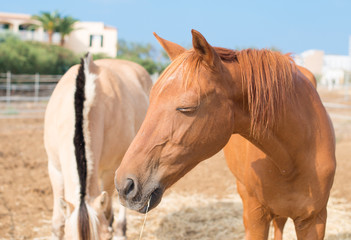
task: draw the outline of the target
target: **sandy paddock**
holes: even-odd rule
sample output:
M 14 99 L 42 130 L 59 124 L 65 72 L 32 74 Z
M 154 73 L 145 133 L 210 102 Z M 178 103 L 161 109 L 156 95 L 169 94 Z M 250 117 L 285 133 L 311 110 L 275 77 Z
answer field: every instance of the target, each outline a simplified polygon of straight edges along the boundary
M 35 114 L 19 114 L 12 112 L 13 115 L 0 115 L 0 239 L 48 239 L 50 235 L 50 221 L 52 209 L 52 193 L 47 171 L 47 162 L 43 144 L 43 114 L 39 111 L 35 111 Z M 142 239 L 153 239 L 166 240 L 175 239 L 215 239 L 220 240 L 244 238 L 244 230 L 241 217 L 242 211 L 241 201 L 235 189 L 235 180 L 227 168 L 222 151 L 210 159 L 203 162 L 171 188 L 166 194 L 160 205 L 149 213 Z M 334 185 L 329 203 L 327 232 L 326 239 L 351 239 L 351 187 L 350 183 L 351 169 L 351 108 L 338 108 L 334 107 L 327 107 L 334 123 L 337 139 L 337 156 L 338 166 Z M 144 215 L 128 211 L 128 239 L 138 239 Z M 343 104 L 351 107 L 351 94 L 348 100 L 343 97 L 344 91 L 329 92 L 321 90 L 320 94 L 325 102 Z M 289 222 L 285 234 L 285 239 L 296 239 L 291 221 Z M 117 198 L 115 197 L 115 205 L 117 206 Z

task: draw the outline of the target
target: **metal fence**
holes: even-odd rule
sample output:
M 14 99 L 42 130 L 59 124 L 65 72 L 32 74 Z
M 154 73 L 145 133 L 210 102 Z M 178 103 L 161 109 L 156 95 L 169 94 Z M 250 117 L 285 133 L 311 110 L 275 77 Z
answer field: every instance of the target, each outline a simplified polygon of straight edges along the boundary
M 5 102 L 9 104 L 12 102 L 22 102 L 26 101 L 33 102 L 45 101 L 49 99 L 57 83 L 62 76 L 63 75 L 45 75 L 35 74 L 31 75 L 27 74 L 13 74 L 10 72 L 5 73 L 0 73 L 0 102 Z
M 63 75 L 59 75 L 21 74 L 13 74 L 10 72 L 5 73 L 0 73 L 0 103 L 7 103 L 6 105 L 17 102 L 32 102 L 47 101 L 50 97 L 55 87 L 62 76 Z M 318 87 L 328 87 L 328 90 L 339 90 L 343 89 L 345 93 L 344 98 L 348 100 L 350 95 L 351 81 L 351 73 L 345 77 L 343 84 L 337 84 L 331 85 L 320 82 L 318 83 Z M 158 73 L 151 75 L 152 80 L 154 83 L 158 79 L 159 75 Z

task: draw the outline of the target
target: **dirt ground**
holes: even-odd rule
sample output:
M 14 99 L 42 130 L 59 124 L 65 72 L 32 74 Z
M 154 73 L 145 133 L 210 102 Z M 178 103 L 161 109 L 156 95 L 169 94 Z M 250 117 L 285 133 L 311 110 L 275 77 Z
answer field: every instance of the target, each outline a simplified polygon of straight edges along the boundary
M 0 115 L 0 239 L 49 239 L 51 226 L 50 220 L 52 212 L 52 193 L 47 171 L 47 162 L 43 144 L 43 113 L 37 110 L 34 114 L 20 116 L 18 113 L 4 114 Z M 236 193 L 235 184 L 235 179 L 226 167 L 223 153 L 221 152 L 211 158 L 201 163 L 168 191 L 159 207 L 150 212 L 142 239 L 243 239 L 244 231 L 241 218 L 242 208 L 240 199 Z M 340 106 L 327 107 L 334 124 L 337 140 L 337 171 L 331 195 L 327 233 L 326 239 L 351 239 L 351 187 L 350 183 L 351 161 L 351 108 L 342 107 L 346 105 L 351 106 L 351 100 L 344 97 L 344 91 L 327 92 L 326 90 L 319 90 L 325 103 L 344 104 Z M 128 222 L 128 231 L 129 239 L 138 239 L 141 225 L 145 216 L 129 211 Z M 293 230 L 286 229 L 291 232 L 286 239 L 294 239 Z

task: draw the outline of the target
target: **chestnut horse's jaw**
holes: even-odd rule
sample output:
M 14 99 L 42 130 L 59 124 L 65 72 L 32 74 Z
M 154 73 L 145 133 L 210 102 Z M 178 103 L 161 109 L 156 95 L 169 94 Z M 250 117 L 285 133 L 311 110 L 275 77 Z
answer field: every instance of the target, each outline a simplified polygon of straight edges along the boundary
M 144 214 L 148 211 L 149 211 L 154 208 L 161 202 L 164 191 L 161 187 L 157 188 L 151 193 L 149 198 L 148 199 L 148 200 L 143 208 L 138 210 L 139 213 L 144 213 Z M 149 200 L 150 202 L 149 207 L 148 204 Z
M 164 191 L 162 188 L 157 188 L 144 197 L 141 198 L 143 199 L 139 201 L 135 201 L 131 200 L 132 201 L 121 199 L 123 198 L 119 197 L 120 203 L 124 206 L 130 209 L 144 214 L 148 211 L 149 211 L 154 208 L 161 202 Z M 150 199 L 150 204 L 148 208 L 148 203 Z

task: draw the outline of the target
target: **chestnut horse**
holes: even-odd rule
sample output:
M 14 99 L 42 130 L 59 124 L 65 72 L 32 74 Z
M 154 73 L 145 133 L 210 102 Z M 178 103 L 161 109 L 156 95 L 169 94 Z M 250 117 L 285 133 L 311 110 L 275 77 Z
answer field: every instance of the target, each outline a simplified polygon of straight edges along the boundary
M 48 156 L 48 167 L 54 198 L 52 224 L 53 239 L 79 239 L 84 240 L 111 239 L 113 234 L 112 229 L 113 214 L 111 197 L 114 191 L 114 171 L 119 165 L 127 149 L 138 130 L 145 116 L 148 105 L 148 96 L 152 84 L 150 76 L 140 65 L 127 61 L 112 59 L 104 59 L 93 62 L 91 56 L 87 55 L 79 66 L 72 66 L 59 82 L 54 91 L 48 104 L 45 117 L 44 143 Z M 126 222 L 125 209 L 121 209 L 117 223 L 118 228 L 115 235 L 125 239 Z
M 289 56 L 267 50 L 256 50 L 250 49 L 238 51 L 212 47 L 199 32 L 192 30 L 193 49 L 189 50 L 155 35 L 170 57 L 172 62 L 155 84 L 151 91 L 149 108 L 145 119 L 116 172 L 115 182 L 122 204 L 131 209 L 144 213 L 149 200 L 150 210 L 158 205 L 165 190 L 187 173 L 200 162 L 212 156 L 223 148 L 229 168 L 236 177 L 238 190 L 243 202 L 243 216 L 246 235 L 246 239 L 267 239 L 271 220 L 276 228 L 275 239 L 281 239 L 282 231 L 287 218 L 293 219 L 298 239 L 323 239 L 326 225 L 327 211 L 326 207 L 336 168 L 335 153 L 335 142 L 333 126 L 314 86 L 298 69 Z

